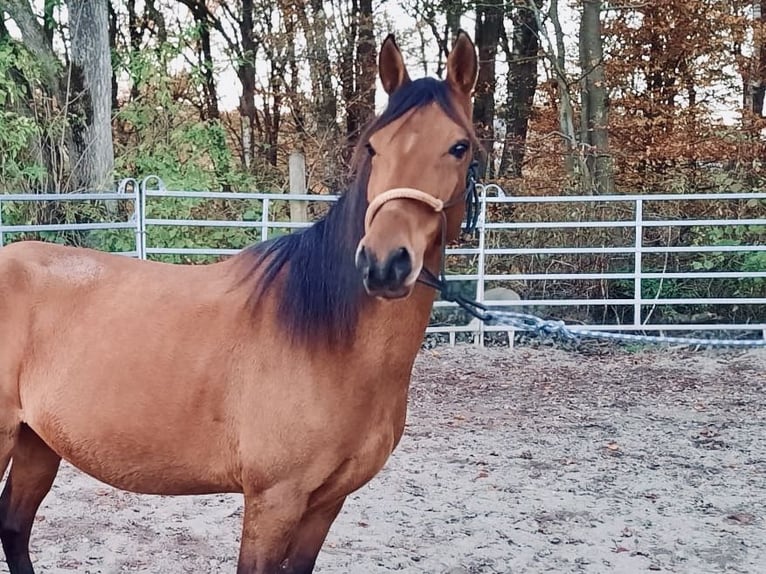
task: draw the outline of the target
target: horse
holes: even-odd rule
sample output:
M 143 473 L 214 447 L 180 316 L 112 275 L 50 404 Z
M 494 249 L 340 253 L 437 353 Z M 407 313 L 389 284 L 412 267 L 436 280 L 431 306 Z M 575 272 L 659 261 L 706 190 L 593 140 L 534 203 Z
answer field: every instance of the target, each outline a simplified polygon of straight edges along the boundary
M 429 77 L 411 80 L 393 34 L 384 39 L 378 54 L 378 75 L 389 101 L 361 135 L 353 157 L 348 188 L 322 219 L 302 230 L 251 246 L 226 259 L 204 265 L 182 265 L 132 259 L 93 250 L 22 240 L 0 250 L 0 475 L 11 465 L 0 501 L 0 538 L 11 574 L 33 574 L 28 546 L 35 515 L 53 483 L 62 460 L 111 487 L 137 493 L 168 495 L 243 494 L 244 505 L 237 574 L 310 573 L 346 497 L 370 481 L 382 469 L 403 435 L 412 370 L 436 295 L 422 274 L 440 268 L 446 243 L 458 238 L 466 211 L 465 188 L 472 156 L 478 146 L 470 116 L 478 66 L 475 45 L 462 30 L 449 51 L 445 80 Z

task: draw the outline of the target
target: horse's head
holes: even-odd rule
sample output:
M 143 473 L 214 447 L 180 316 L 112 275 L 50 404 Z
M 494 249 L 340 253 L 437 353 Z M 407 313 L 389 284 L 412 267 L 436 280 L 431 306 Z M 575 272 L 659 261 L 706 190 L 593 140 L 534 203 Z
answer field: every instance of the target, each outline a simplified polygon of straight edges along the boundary
M 465 190 L 475 139 L 471 121 L 471 98 L 477 75 L 477 58 L 474 45 L 466 33 L 461 31 L 448 57 L 446 80 L 440 81 L 428 78 L 411 81 L 400 52 L 391 35 L 383 42 L 379 57 L 379 72 L 382 85 L 389 96 L 388 107 L 373 124 L 363 142 L 371 157 L 367 190 L 368 207 L 365 220 L 365 233 L 357 248 L 356 266 L 362 274 L 365 288 L 370 295 L 388 298 L 400 298 L 410 294 L 428 256 L 458 235 L 465 212 Z

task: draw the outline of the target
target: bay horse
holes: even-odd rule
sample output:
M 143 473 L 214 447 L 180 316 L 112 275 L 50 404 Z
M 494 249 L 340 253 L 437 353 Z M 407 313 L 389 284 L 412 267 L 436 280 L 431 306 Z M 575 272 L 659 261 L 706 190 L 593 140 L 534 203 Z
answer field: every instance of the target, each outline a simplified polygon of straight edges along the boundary
M 392 34 L 383 42 L 378 56 L 379 79 L 388 96 L 388 105 L 361 136 L 353 166 L 353 182 L 324 218 L 305 230 L 249 247 L 229 259 L 206 265 L 177 265 L 132 259 L 91 250 L 25 240 L 0 249 L 0 466 L 12 465 L 0 500 L 0 538 L 11 574 L 32 574 L 29 541 L 35 514 L 53 484 L 61 459 L 112 487 L 138 493 L 169 495 L 241 493 L 245 499 L 237 574 L 311 573 L 327 534 L 348 495 L 370 481 L 382 468 L 403 436 L 412 366 L 421 344 L 436 293 L 422 282 L 421 272 L 440 268 L 445 243 L 457 237 L 465 212 L 464 187 L 476 140 L 471 122 L 471 99 L 478 71 L 475 45 L 461 30 L 448 57 L 446 79 L 411 79 Z

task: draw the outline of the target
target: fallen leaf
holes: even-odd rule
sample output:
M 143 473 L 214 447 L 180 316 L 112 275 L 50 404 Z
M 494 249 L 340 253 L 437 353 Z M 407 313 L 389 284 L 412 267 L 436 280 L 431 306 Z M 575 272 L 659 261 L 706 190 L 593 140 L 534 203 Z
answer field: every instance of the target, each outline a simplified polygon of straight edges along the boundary
M 731 514 L 726 517 L 726 520 L 740 524 L 745 525 L 749 525 L 755 523 L 755 516 L 749 513 L 742 512 L 738 513 Z

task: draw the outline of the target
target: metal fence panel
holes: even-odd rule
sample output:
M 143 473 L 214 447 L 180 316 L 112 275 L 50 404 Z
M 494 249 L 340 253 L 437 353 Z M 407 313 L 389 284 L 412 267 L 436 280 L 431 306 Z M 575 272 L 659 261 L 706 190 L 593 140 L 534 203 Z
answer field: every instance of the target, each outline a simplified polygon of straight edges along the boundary
M 669 219 L 648 217 L 646 206 L 674 202 L 731 201 L 757 201 L 766 203 L 766 193 L 679 194 L 587 196 L 511 196 L 495 184 L 478 185 L 481 196 L 481 209 L 475 244 L 447 249 L 448 257 L 469 257 L 476 272 L 447 274 L 450 282 L 475 284 L 471 294 L 485 304 L 551 314 L 559 307 L 632 307 L 632 320 L 622 324 L 580 323 L 588 328 L 630 332 L 695 331 L 757 331 L 766 336 L 766 316 L 749 323 L 713 322 L 708 323 L 678 322 L 670 324 L 653 322 L 645 312 L 658 306 L 721 305 L 757 305 L 766 307 L 766 291 L 755 297 L 722 296 L 714 297 L 646 297 L 643 291 L 647 281 L 688 280 L 766 280 L 766 269 L 731 271 L 699 269 L 688 271 L 645 270 L 647 257 L 658 255 L 703 254 L 766 253 L 764 239 L 738 244 L 696 245 L 646 245 L 646 230 L 721 227 L 729 229 L 765 228 L 761 237 L 766 238 L 766 219 L 688 218 Z M 287 220 L 281 208 L 294 201 L 329 206 L 338 196 L 167 190 L 159 178 L 151 176 L 140 182 L 133 179 L 122 180 L 117 193 L 59 194 L 0 194 L 0 247 L 25 233 L 133 230 L 134 242 L 123 254 L 144 259 L 171 256 L 194 258 L 202 256 L 228 256 L 240 251 L 231 245 L 196 245 L 185 247 L 152 243 L 150 235 L 159 228 L 223 229 L 258 232 L 258 241 L 308 226 L 312 222 Z M 536 297 L 501 300 L 487 299 L 487 283 L 519 282 L 529 285 L 535 282 L 587 281 L 633 281 L 630 296 L 610 297 Z M 74 221 L 47 223 L 9 222 L 8 206 L 17 203 L 63 202 L 129 203 L 128 218 L 121 222 L 116 215 L 109 221 Z M 575 204 L 619 205 L 631 209 L 632 217 L 616 220 L 505 221 L 488 219 L 488 210 L 496 206 Z M 570 272 L 499 273 L 490 269 L 491 258 L 534 256 L 575 256 L 631 257 L 630 269 L 619 271 L 574 270 Z M 575 232 L 582 229 L 601 230 L 624 230 L 633 236 L 625 245 L 597 245 L 590 247 L 567 245 L 520 247 L 498 241 L 493 234 L 500 233 L 553 230 Z M 258 216 L 250 219 L 227 219 L 215 220 L 154 213 L 155 204 L 172 199 L 230 201 L 252 203 Z M 490 327 L 457 315 L 450 320 L 432 321 L 427 333 L 446 335 L 453 344 L 459 334 L 466 334 L 478 344 L 484 344 L 485 334 L 507 331 L 502 327 Z M 451 303 L 436 301 L 435 313 L 456 307 Z

